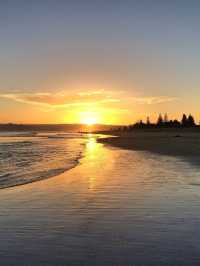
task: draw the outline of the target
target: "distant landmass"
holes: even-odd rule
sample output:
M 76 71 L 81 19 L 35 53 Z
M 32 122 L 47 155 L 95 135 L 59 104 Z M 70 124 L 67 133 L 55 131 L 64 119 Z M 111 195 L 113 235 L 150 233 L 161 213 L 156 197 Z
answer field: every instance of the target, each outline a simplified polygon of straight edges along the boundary
M 120 126 L 112 125 L 104 125 L 98 124 L 90 126 L 78 124 L 22 124 L 8 123 L 6 124 L 0 124 L 0 131 L 34 131 L 42 131 L 44 132 L 51 131 L 74 132 L 85 132 L 102 131 L 106 131 L 119 129 Z

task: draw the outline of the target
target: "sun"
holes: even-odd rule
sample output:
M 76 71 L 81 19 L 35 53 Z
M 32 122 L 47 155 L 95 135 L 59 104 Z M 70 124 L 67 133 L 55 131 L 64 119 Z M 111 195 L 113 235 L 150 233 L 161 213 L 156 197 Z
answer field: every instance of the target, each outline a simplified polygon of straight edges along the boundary
M 80 117 L 79 119 L 80 123 L 85 125 L 88 126 L 92 126 L 99 123 L 100 119 L 99 113 L 98 113 L 94 111 L 83 111 L 79 113 L 79 117 Z
M 82 123 L 89 126 L 95 125 L 97 122 L 97 118 L 93 117 L 86 117 L 82 119 Z

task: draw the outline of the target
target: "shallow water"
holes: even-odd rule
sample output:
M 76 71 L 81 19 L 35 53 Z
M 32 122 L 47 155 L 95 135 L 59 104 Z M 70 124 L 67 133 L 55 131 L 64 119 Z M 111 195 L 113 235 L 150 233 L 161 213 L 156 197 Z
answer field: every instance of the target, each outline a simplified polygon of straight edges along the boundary
M 106 147 L 97 143 L 91 135 L 87 143 L 84 155 L 79 166 L 57 177 L 22 186 L 1 190 L 0 199 L 0 255 L 2 265 L 111 265 L 199 265 L 200 257 L 200 202 L 200 169 L 182 159 L 152 154 L 147 152 L 129 151 Z
M 51 177 L 59 174 L 77 165 L 82 153 L 84 140 L 79 134 L 63 134 L 59 133 L 33 134 L 32 136 L 31 132 L 24 133 L 14 132 L 8 132 L 6 133 L 1 133 L 0 140 L 0 188 L 4 188 L 28 183 Z

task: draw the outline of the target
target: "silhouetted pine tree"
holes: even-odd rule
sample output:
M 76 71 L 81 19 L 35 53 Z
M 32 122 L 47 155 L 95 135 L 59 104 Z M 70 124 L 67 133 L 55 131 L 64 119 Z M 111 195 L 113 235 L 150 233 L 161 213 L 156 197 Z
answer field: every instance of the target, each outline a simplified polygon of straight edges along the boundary
M 148 115 L 146 122 L 146 125 L 149 126 L 151 125 L 150 119 Z
M 195 126 L 195 122 L 193 116 L 191 114 L 188 116 L 187 123 L 189 127 L 191 127 Z
M 164 118 L 164 123 L 168 123 L 168 117 L 167 113 L 165 113 Z
M 157 126 L 162 126 L 163 124 L 163 119 L 161 114 L 160 113 L 157 121 Z
M 187 126 L 188 120 L 186 115 L 184 113 L 181 121 L 182 126 L 185 127 Z

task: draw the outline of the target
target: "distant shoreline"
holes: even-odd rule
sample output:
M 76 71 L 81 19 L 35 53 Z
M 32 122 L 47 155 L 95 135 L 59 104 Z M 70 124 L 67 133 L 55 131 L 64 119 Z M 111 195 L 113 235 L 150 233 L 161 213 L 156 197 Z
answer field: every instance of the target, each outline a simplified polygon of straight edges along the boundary
M 17 124 L 13 123 L 1 124 L 0 122 L 0 132 L 19 132 L 23 131 L 40 132 L 75 132 L 79 133 L 80 132 L 109 131 L 112 129 L 116 129 L 115 130 L 119 128 L 119 126 L 106 125 L 96 124 L 91 127 L 86 126 L 88 125 L 78 124 Z

